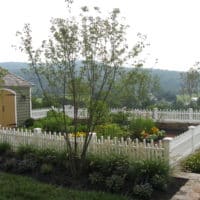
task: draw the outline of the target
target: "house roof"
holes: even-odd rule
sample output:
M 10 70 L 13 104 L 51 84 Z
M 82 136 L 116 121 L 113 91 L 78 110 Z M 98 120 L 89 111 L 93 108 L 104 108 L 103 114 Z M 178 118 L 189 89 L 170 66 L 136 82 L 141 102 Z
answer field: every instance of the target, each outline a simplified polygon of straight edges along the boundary
M 3 86 L 8 86 L 6 87 L 11 86 L 27 87 L 31 87 L 32 85 L 32 84 L 20 77 L 13 74 L 9 72 L 3 77 Z

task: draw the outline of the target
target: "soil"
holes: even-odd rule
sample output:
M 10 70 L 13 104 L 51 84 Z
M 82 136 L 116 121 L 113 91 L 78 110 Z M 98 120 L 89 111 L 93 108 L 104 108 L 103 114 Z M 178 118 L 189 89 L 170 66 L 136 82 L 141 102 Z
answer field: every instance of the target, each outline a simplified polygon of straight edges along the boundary
M 179 131 L 166 131 L 166 137 L 172 137 L 172 138 L 177 136 L 181 134 L 181 132 Z
M 155 191 L 157 192 L 153 193 L 151 200 L 170 200 L 180 189 L 188 180 L 189 179 L 179 178 L 172 177 L 171 183 L 169 185 L 166 191 L 161 192 L 159 191 Z

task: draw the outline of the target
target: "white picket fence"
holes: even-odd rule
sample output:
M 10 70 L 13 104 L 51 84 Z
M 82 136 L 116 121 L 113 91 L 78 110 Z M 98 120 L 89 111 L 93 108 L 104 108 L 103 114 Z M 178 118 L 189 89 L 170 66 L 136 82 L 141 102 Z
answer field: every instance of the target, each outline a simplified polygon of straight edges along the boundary
M 43 108 L 41 109 L 33 109 L 31 113 L 31 117 L 34 119 L 36 119 L 43 118 L 47 116 L 47 112 L 51 110 L 61 111 L 61 110 L 54 108 Z M 65 114 L 72 118 L 74 117 L 74 112 L 73 107 L 69 106 L 65 106 Z M 81 118 L 87 118 L 87 110 L 83 108 L 82 108 L 78 110 L 78 117 Z
M 33 109 L 31 113 L 31 117 L 35 119 L 43 118 L 47 116 L 47 112 L 51 109 L 49 108 L 45 108 L 41 109 Z
M 152 142 L 148 143 L 144 140 L 142 143 L 137 140 L 133 140 L 129 139 L 125 140 L 122 138 L 119 139 L 117 138 L 110 139 L 110 137 L 106 138 L 102 137 L 98 138 L 94 135 L 92 139 L 88 149 L 88 153 L 97 155 L 102 156 L 114 154 L 123 155 L 128 156 L 129 160 L 152 159 L 165 159 L 165 152 L 164 143 L 161 141 L 157 143 Z M 21 145 L 32 145 L 38 148 L 43 149 L 48 148 L 52 148 L 59 151 L 66 150 L 66 143 L 64 138 L 61 134 L 51 133 L 43 133 L 37 134 L 30 131 L 17 130 L 13 129 L 6 129 L 2 128 L 0 131 L 0 142 L 7 142 L 11 144 L 14 150 Z M 80 151 L 84 142 L 84 138 L 80 137 L 78 140 L 78 145 Z M 73 136 L 70 140 L 73 141 Z
M 146 117 L 151 118 L 156 121 L 163 122 L 171 122 L 190 123 L 199 123 L 200 121 L 200 111 L 198 110 L 194 110 L 191 108 L 190 108 L 187 110 L 160 110 L 156 108 L 152 110 L 141 110 L 135 109 L 130 111 L 130 113 L 131 113 L 138 117 Z
M 187 110 L 160 110 L 156 108 L 152 110 L 151 110 L 131 109 L 133 110 L 117 109 L 111 109 L 111 113 L 124 112 L 129 113 L 137 117 L 140 117 L 151 118 L 156 121 L 163 122 L 173 122 L 192 123 L 199 123 L 200 121 L 200 111 L 198 110 L 194 110 L 191 108 Z M 45 117 L 50 109 L 51 108 L 47 108 L 43 109 L 36 109 L 32 110 L 32 118 L 36 119 Z M 65 112 L 68 116 L 72 117 L 74 116 L 73 111 L 73 107 L 71 106 L 65 106 Z M 78 115 L 79 118 L 87 118 L 87 110 L 83 108 L 79 110 Z
M 131 160 L 150 159 L 160 159 L 167 160 L 171 166 L 175 166 L 179 161 L 195 151 L 200 148 L 200 125 L 195 127 L 190 125 L 189 130 L 178 136 L 173 138 L 165 138 L 157 143 L 152 142 L 148 143 L 146 141 L 140 142 L 136 139 L 134 141 L 130 139 L 125 140 L 122 138 L 119 139 L 117 138 L 110 139 L 110 137 L 106 138 L 102 137 L 98 138 L 94 135 L 91 142 L 89 146 L 88 153 L 95 154 L 102 156 L 114 154 L 125 155 Z M 58 151 L 67 150 L 66 143 L 64 138 L 62 134 L 50 133 L 36 133 L 29 131 L 16 129 L 0 128 L 0 143 L 5 142 L 9 142 L 14 150 L 21 145 L 32 145 L 36 147 L 41 149 L 50 148 L 54 149 Z M 81 150 L 84 141 L 81 136 L 78 140 L 79 151 Z M 73 137 L 71 137 L 71 141 L 73 141 Z

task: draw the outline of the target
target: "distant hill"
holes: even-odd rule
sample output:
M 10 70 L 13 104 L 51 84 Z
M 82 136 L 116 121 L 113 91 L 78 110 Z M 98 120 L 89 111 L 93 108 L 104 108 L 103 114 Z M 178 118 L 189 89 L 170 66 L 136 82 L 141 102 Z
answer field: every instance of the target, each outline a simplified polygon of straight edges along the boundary
M 160 86 L 163 91 L 172 93 L 173 94 L 177 94 L 179 92 L 180 88 L 181 81 L 180 78 L 180 73 L 182 72 L 178 71 L 173 71 L 157 69 L 151 69 L 152 74 L 159 77 L 160 81 Z
M 19 75 L 23 76 L 22 69 L 27 68 L 28 66 L 28 64 L 24 62 L 0 62 L 0 67 L 2 67 L 8 70 L 8 71 L 17 75 Z
M 180 73 L 182 72 L 174 71 L 165 70 L 157 69 L 145 69 L 152 73 L 152 75 L 159 77 L 160 81 L 161 90 L 162 90 L 165 92 L 169 92 L 173 94 L 177 94 L 179 92 L 180 86 Z M 1 67 L 5 68 L 12 73 L 22 76 L 24 78 L 29 81 L 27 76 L 24 75 L 22 71 L 22 69 L 27 68 L 28 66 L 28 64 L 23 62 L 2 62 L 0 65 Z

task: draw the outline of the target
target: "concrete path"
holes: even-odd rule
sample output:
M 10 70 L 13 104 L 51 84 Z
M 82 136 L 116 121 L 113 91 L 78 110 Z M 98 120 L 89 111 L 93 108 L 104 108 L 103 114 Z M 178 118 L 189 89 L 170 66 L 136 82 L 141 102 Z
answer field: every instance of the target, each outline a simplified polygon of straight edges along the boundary
M 170 199 L 173 200 L 200 200 L 200 174 L 189 173 L 181 172 L 176 172 L 176 174 L 174 176 L 178 178 L 185 178 L 189 180 L 180 188 L 180 190 Z

